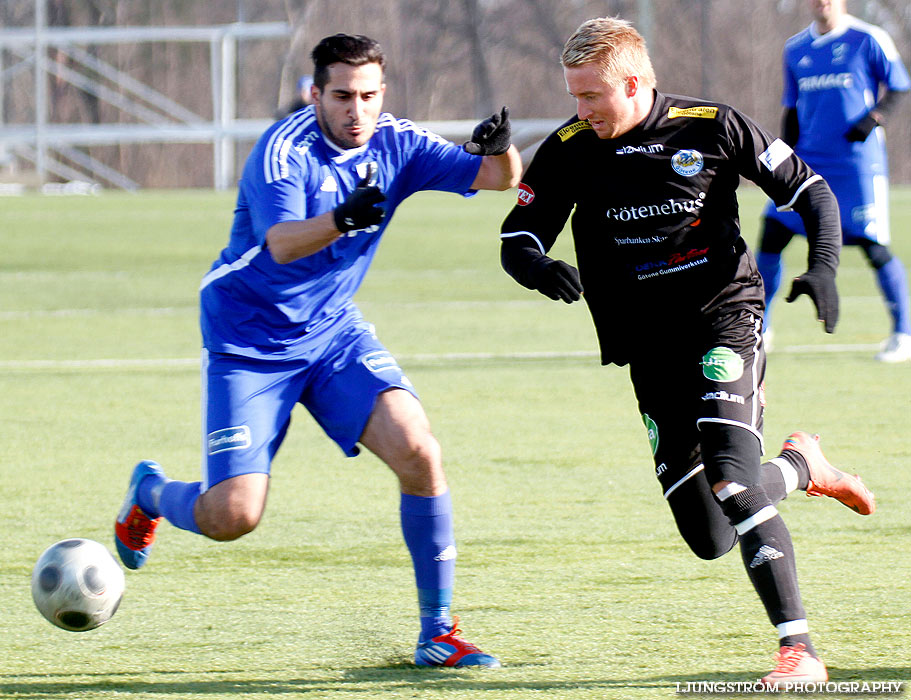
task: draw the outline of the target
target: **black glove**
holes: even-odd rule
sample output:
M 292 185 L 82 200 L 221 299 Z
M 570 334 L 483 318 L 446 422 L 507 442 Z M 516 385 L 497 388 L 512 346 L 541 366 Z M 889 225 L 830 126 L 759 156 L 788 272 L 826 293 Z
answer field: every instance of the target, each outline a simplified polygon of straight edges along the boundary
M 495 113 L 481 122 L 474 128 L 471 139 L 463 144 L 464 150 L 470 154 L 479 155 L 500 155 L 506 152 L 511 144 L 511 132 L 508 107 L 504 106 L 500 113 Z
M 333 213 L 336 229 L 343 233 L 353 230 L 366 228 L 380 223 L 385 218 L 385 210 L 377 205 L 386 200 L 385 196 L 375 184 L 375 165 L 374 168 L 369 168 L 366 176 L 358 184 L 357 188 L 339 205 L 334 209 Z
M 839 312 L 839 304 L 834 272 L 827 269 L 819 268 L 809 270 L 794 280 L 789 294 L 786 300 L 789 304 L 803 294 L 807 294 L 812 300 L 816 306 L 818 320 L 824 322 L 825 332 L 833 333 L 838 320 Z
M 872 131 L 878 124 L 875 118 L 868 113 L 866 116 L 857 121 L 845 135 L 846 139 L 850 142 L 861 142 L 866 140 Z
M 583 290 L 577 268 L 565 262 L 542 256 L 529 271 L 529 280 L 539 292 L 554 300 L 561 300 L 568 304 L 579 300 Z

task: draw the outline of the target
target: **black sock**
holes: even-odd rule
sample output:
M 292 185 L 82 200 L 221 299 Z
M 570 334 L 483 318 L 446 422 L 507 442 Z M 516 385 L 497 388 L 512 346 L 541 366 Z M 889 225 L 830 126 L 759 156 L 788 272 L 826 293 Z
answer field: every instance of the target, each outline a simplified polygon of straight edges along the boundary
M 806 647 L 806 651 L 818 659 L 818 655 L 813 646 L 808 633 L 802 633 L 800 634 L 788 635 L 780 638 L 779 643 L 780 646 L 787 646 L 794 647 L 801 643 Z
M 805 627 L 806 615 L 800 596 L 793 545 L 787 527 L 761 486 L 754 486 L 735 494 L 722 501 L 723 509 L 740 536 L 741 555 L 748 575 L 773 625 L 777 626 L 790 622 L 796 623 L 792 633 L 781 637 L 781 645 L 792 646 L 802 642 L 810 654 L 817 655 Z
M 760 484 L 768 496 L 772 504 L 777 504 L 786 498 L 788 494 L 786 488 L 785 478 L 778 466 L 770 462 L 765 462 L 760 465 Z
M 798 476 L 798 489 L 805 491 L 808 487 L 810 478 L 809 469 L 806 461 L 802 454 L 796 450 L 783 450 L 777 457 L 783 459 L 793 466 L 797 472 Z

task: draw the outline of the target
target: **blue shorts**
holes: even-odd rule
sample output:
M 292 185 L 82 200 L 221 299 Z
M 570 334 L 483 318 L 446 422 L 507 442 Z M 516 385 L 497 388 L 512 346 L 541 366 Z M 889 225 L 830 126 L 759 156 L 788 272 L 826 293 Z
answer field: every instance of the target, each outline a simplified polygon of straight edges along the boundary
M 880 175 L 867 175 L 856 173 L 823 175 L 836 197 L 839 206 L 844 243 L 849 245 L 860 240 L 870 240 L 887 246 L 890 241 L 888 190 L 889 186 L 887 177 Z M 806 235 L 802 219 L 795 211 L 778 212 L 773 202 L 769 201 L 764 212 L 764 216 L 776 220 L 791 231 L 801 235 Z
M 347 322 L 316 345 L 307 357 L 292 360 L 272 361 L 203 351 L 203 405 L 205 416 L 203 431 L 203 488 L 207 489 L 228 478 L 249 473 L 269 473 L 271 462 L 286 434 L 294 407 L 300 402 L 348 457 L 360 453 L 357 445 L 380 393 L 393 388 L 405 389 L 417 396 L 413 387 L 395 359 L 377 339 L 371 325 L 360 319 Z

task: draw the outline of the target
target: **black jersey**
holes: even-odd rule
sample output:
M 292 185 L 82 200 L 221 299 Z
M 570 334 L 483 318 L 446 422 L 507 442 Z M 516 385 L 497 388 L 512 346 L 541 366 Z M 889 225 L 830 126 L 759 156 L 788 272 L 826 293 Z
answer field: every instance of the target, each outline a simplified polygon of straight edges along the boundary
M 535 246 L 542 255 L 550 249 L 572 213 L 571 224 L 580 276 L 601 344 L 603 361 L 625 362 L 637 336 L 640 343 L 653 343 L 657 333 L 679 329 L 728 303 L 750 303 L 762 311 L 763 291 L 754 260 L 740 234 L 736 189 L 742 176 L 758 184 L 779 206 L 787 206 L 817 176 L 786 144 L 728 105 L 655 92 L 654 108 L 640 125 L 616 139 L 599 139 L 586 120 L 569 119 L 541 144 L 519 186 L 518 202 L 502 224 L 503 246 Z

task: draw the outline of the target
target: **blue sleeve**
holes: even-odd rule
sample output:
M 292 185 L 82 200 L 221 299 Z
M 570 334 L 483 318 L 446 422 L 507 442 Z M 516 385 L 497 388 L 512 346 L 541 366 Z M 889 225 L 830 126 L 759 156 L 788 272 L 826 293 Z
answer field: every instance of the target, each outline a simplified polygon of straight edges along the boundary
M 793 73 L 790 68 L 787 52 L 783 61 L 783 81 L 782 106 L 786 108 L 792 108 L 796 107 L 798 96 L 798 85 Z
M 911 79 L 890 36 L 883 30 L 877 28 L 869 36 L 869 40 L 867 44 L 869 69 L 877 87 L 881 85 L 885 86 L 888 90 L 900 92 L 911 89 Z M 879 97 L 874 91 L 874 99 Z
M 882 75 L 880 82 L 885 85 L 888 90 L 900 92 L 911 90 L 911 78 L 897 53 L 891 61 L 887 56 L 882 55 L 883 66 L 882 67 Z
M 409 126 L 409 130 L 401 133 L 410 141 L 408 162 L 403 171 L 410 193 L 425 190 L 438 190 L 467 195 L 471 194 L 470 186 L 477 176 L 483 157 L 469 154 L 460 147 L 430 132 L 410 124 L 405 119 L 400 122 Z
M 267 135 L 257 146 L 254 154 L 248 159 L 244 172 L 241 185 L 249 210 L 254 237 L 261 245 L 265 240 L 265 235 L 269 228 L 277 223 L 287 221 L 304 220 L 307 216 L 307 208 L 304 193 L 304 174 L 303 165 L 297 153 L 292 150 L 281 154 L 281 158 L 273 158 L 267 154 L 275 152 L 274 143 L 270 149 L 270 141 Z

